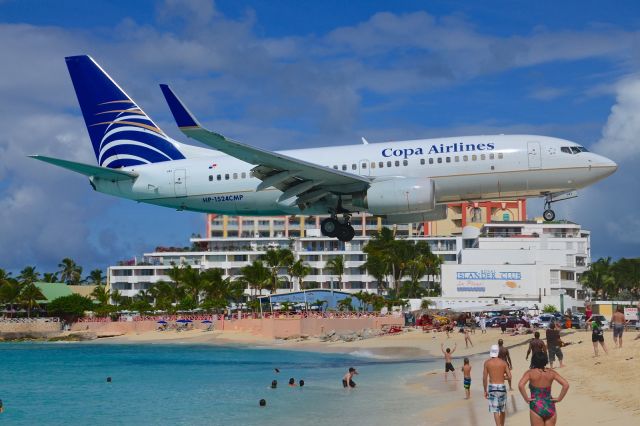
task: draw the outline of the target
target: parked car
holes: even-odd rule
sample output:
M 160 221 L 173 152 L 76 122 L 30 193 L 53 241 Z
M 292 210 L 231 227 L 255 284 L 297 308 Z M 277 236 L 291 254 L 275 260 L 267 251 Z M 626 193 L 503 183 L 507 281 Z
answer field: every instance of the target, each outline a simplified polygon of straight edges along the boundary
M 578 329 L 582 329 L 585 327 L 585 323 L 586 323 L 584 315 L 573 315 L 572 318 L 572 328 Z
M 602 315 L 598 314 L 594 314 L 593 316 L 592 314 L 592 321 L 599 320 L 602 325 L 603 330 L 606 330 L 610 328 L 610 325 L 608 320 Z
M 515 328 L 517 324 L 521 324 L 526 327 L 529 327 L 530 323 L 526 320 L 518 317 L 509 316 L 504 319 L 500 317 L 495 317 L 487 322 L 487 327 L 500 327 L 506 321 L 506 328 Z
M 550 322 L 555 321 L 555 317 L 551 314 L 543 314 L 538 317 L 538 327 L 544 329 L 550 328 L 549 327 Z

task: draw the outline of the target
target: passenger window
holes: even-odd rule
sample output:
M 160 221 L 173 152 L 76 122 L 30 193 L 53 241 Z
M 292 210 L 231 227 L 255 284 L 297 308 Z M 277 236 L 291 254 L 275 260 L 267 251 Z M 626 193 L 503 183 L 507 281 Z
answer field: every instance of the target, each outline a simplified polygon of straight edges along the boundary
M 498 153 L 498 159 L 503 159 L 503 153 Z
M 209 175 L 209 181 L 213 181 L 213 175 Z
M 468 156 L 466 155 L 463 156 L 463 161 L 466 161 L 464 162 L 468 161 Z
M 342 170 L 345 171 L 347 170 L 347 165 L 342 164 L 344 165 L 342 165 Z
M 244 179 L 246 178 L 246 173 L 244 172 L 241 173 L 241 178 Z
M 395 166 L 398 167 L 400 166 L 400 161 L 398 160 L 395 161 Z
M 371 169 L 375 169 L 376 165 L 375 161 L 374 163 L 373 161 L 371 164 Z
M 352 170 L 357 170 L 357 165 L 356 164 L 352 164 Z
M 233 173 L 233 179 L 237 179 L 238 178 L 238 174 L 237 173 Z
M 494 160 L 495 157 L 493 153 L 491 153 L 490 155 L 489 153 L 489 158 L 490 160 Z
M 433 158 L 429 158 L 429 164 L 433 164 L 434 162 Z
M 408 160 L 404 159 L 406 160 L 403 160 L 403 164 L 404 166 L 408 166 Z
M 423 158 L 421 159 L 420 160 L 420 164 L 423 165 L 425 164 L 425 159 Z
M 437 159 L 437 163 L 439 164 L 442 163 L 442 157 L 438 157 Z
M 486 155 L 485 154 L 481 154 L 480 158 L 481 160 L 485 160 L 486 159 Z
M 454 159 L 455 157 L 455 162 L 459 162 L 460 158 L 459 156 L 455 156 Z
M 392 167 L 392 162 L 391 161 L 387 161 L 387 167 Z
M 446 163 L 450 163 L 451 161 L 451 157 L 448 157 L 447 155 L 446 159 Z
M 477 159 L 477 155 L 473 154 L 472 157 L 472 161 L 476 161 Z
M 225 174 L 225 180 L 229 180 L 229 174 Z
M 378 164 L 379 168 L 383 168 L 384 166 L 384 162 L 379 162 Z
M 336 165 L 334 165 L 333 168 L 337 170 L 338 170 L 338 166 Z
M 218 182 L 219 181 L 221 180 L 221 176 L 219 173 L 216 178 Z

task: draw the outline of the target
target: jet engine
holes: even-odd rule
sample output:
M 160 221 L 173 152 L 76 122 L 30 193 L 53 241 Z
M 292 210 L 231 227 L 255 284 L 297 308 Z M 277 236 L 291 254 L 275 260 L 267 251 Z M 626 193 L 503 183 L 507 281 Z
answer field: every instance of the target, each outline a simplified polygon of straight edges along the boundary
M 398 224 L 415 223 L 441 220 L 447 218 L 447 212 L 448 208 L 447 205 L 437 205 L 433 211 L 426 212 L 403 214 L 386 215 L 386 222 L 389 224 Z
M 430 178 L 394 178 L 392 179 L 373 182 L 367 191 L 364 200 L 358 200 L 357 204 L 361 204 L 363 207 L 367 208 L 368 212 L 374 215 L 388 215 L 424 212 L 432 211 L 436 207 L 435 202 L 435 184 Z

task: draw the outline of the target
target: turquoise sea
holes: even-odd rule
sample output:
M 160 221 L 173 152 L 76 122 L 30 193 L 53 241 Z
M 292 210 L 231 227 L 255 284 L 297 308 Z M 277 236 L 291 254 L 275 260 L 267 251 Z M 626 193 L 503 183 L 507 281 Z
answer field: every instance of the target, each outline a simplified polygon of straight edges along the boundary
M 6 411 L 0 415 L 0 424 L 17 425 L 289 425 L 337 424 L 356 425 L 422 424 L 421 412 L 437 401 L 426 401 L 423 394 L 410 390 L 406 383 L 415 382 L 417 374 L 433 368 L 430 362 L 389 362 L 368 357 L 366 351 L 362 356 L 220 346 L 172 345 L 135 345 L 52 343 L 0 344 L 0 395 Z M 342 388 L 341 379 L 350 365 L 356 367 L 360 373 L 356 378 L 357 389 L 349 391 Z M 304 379 L 306 386 L 293 388 L 287 386 L 289 377 Z M 278 380 L 278 388 L 274 390 L 268 387 L 273 379 Z M 259 408 L 258 401 L 262 398 L 267 399 L 267 407 Z M 112 383 L 105 382 L 108 376 L 112 376 Z

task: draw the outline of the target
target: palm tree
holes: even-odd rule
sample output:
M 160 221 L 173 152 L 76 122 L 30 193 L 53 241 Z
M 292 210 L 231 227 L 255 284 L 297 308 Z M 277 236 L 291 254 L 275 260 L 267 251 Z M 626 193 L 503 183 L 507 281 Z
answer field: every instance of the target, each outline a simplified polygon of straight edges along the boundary
M 149 290 L 149 294 L 153 297 L 155 307 L 160 310 L 167 311 L 171 311 L 174 303 L 178 300 L 180 296 L 175 284 L 161 280 L 155 283 Z
M 111 291 L 110 297 L 112 301 L 115 306 L 119 306 L 123 303 L 124 299 L 124 297 L 118 289 L 116 289 Z
M 621 258 L 612 265 L 612 272 L 615 279 L 617 289 L 630 293 L 631 297 L 637 300 L 640 292 L 640 258 L 633 259 Z
M 82 274 L 82 267 L 76 264 L 72 259 L 68 258 L 64 258 L 57 266 L 62 269 L 59 272 L 61 280 L 65 282 L 69 285 L 76 285 L 80 283 Z
M 597 259 L 597 261 L 591 264 L 589 270 L 582 274 L 580 281 L 586 287 L 594 291 L 594 295 L 596 299 L 601 292 L 603 298 L 614 284 L 614 280 L 611 269 L 611 257 Z
M 289 267 L 289 274 L 292 278 L 296 278 L 298 282 L 297 290 L 302 290 L 304 286 L 303 285 L 303 278 L 311 273 L 312 269 L 309 265 L 305 263 L 300 259 L 295 262 Z
M 245 266 L 240 269 L 240 276 L 238 279 L 254 291 L 254 295 L 257 294 L 257 290 L 261 290 L 269 286 L 272 278 L 270 271 L 264 265 L 261 261 L 256 260 L 249 265 Z
M 104 284 L 105 278 L 101 269 L 93 269 L 86 278 L 86 280 L 89 284 L 93 285 L 100 286 Z
M 270 285 L 270 289 L 271 293 L 274 293 L 278 287 L 279 280 L 279 273 L 280 269 L 285 268 L 286 271 L 294 262 L 294 257 L 292 251 L 289 249 L 276 248 L 278 249 L 270 249 L 266 251 L 264 255 L 261 256 L 261 260 L 265 262 L 270 271 L 271 278 Z
M 21 305 L 23 305 L 27 310 L 28 318 L 30 318 L 31 310 L 39 306 L 38 304 L 38 300 L 42 300 L 46 298 L 41 292 L 39 288 L 32 282 L 30 282 L 23 286 L 22 290 L 19 297 Z
M 36 270 L 36 266 L 28 266 L 23 268 L 17 278 L 23 286 L 29 284 L 36 283 L 39 279 L 39 274 Z
M 108 305 L 109 303 L 109 293 L 104 285 L 96 285 L 91 294 L 91 296 L 103 306 Z
M 20 297 L 21 287 L 19 282 L 15 279 L 10 276 L 11 274 L 0 268 L 0 303 L 4 305 L 8 304 L 12 312 L 14 309 L 14 305 L 20 302 Z
M 344 274 L 345 267 L 344 256 L 339 255 L 334 257 L 333 257 L 328 261 L 326 262 L 326 266 L 329 270 L 331 274 L 337 276 L 339 285 L 339 288 L 342 288 L 342 277 Z
M 58 274 L 57 272 L 49 273 L 51 272 L 47 272 L 43 274 L 43 276 L 42 281 L 48 283 L 54 283 L 58 282 Z

